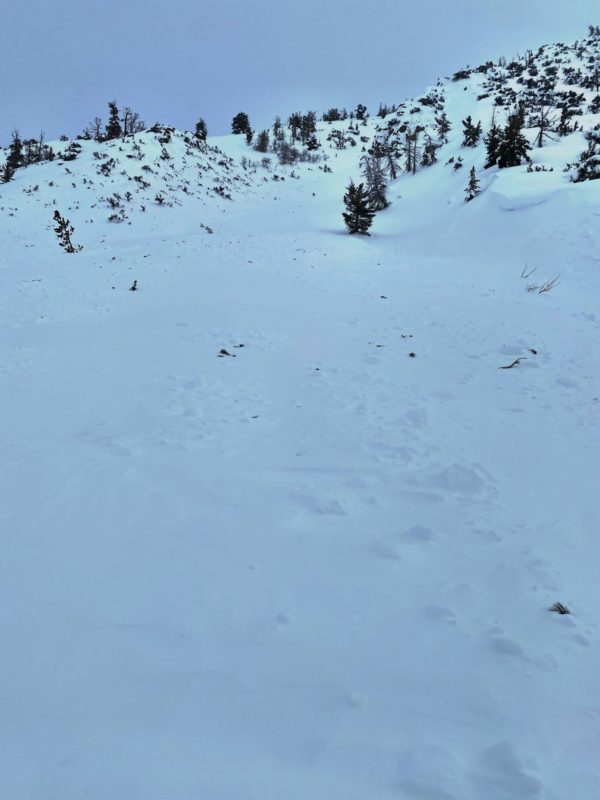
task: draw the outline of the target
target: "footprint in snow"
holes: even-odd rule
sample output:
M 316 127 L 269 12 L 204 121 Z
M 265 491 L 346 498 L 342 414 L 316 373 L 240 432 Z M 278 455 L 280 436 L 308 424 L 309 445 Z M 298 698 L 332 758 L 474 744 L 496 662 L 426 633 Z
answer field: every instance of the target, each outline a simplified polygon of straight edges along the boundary
M 479 764 L 476 772 L 473 776 L 474 781 L 479 788 L 482 796 L 490 796 L 490 787 L 495 787 L 493 796 L 501 800 L 533 800 L 542 795 L 543 785 L 532 773 L 535 769 L 535 763 L 533 759 L 521 757 L 513 744 L 507 741 L 502 741 L 484 750 L 478 760 Z

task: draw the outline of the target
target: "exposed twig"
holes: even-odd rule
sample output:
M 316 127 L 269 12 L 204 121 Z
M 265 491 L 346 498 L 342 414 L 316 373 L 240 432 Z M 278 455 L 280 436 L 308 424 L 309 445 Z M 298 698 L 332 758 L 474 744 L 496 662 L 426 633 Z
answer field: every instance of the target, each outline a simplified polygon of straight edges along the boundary
M 527 268 L 527 264 L 526 264 L 522 271 L 521 276 L 522 279 L 526 279 L 530 277 L 537 269 L 537 267 L 534 267 L 531 271 L 527 272 L 526 273 Z
M 551 291 L 560 281 L 562 276 L 558 275 L 548 280 L 539 287 L 538 292 L 540 294 L 545 293 Z
M 555 602 L 549 609 L 550 611 L 558 613 L 564 615 L 571 614 L 571 611 L 566 606 L 559 602 Z
M 514 360 L 511 364 L 499 367 L 499 369 L 511 369 L 516 366 L 523 360 L 527 360 L 526 357 L 518 357 L 518 358 Z

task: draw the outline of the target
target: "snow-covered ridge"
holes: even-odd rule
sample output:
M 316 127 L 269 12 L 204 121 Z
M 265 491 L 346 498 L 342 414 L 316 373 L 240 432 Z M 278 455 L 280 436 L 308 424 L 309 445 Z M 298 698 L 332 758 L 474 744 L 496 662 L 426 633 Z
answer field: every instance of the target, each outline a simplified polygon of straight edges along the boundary
M 439 163 L 462 176 L 473 166 L 485 188 L 494 172 L 486 169 L 485 135 L 494 120 L 499 127 L 520 107 L 526 136 L 532 146 L 530 172 L 555 171 L 562 174 L 556 179 L 567 183 L 577 174 L 575 167 L 587 145 L 584 135 L 600 126 L 600 37 L 595 30 L 575 43 L 546 45 L 509 61 L 503 59 L 459 70 L 415 98 L 380 109 L 378 114 L 358 106 L 356 112 L 340 111 L 340 119 L 326 122 L 318 118 L 313 140 L 315 150 L 308 154 L 322 172 L 341 168 L 344 174 L 359 180 L 363 171 L 362 159 L 385 148 L 393 162 L 387 173 L 392 184 L 400 177 Z M 135 223 L 140 214 L 156 205 L 168 208 L 192 202 L 201 207 L 245 194 L 259 183 L 309 175 L 304 162 L 283 165 L 275 129 L 266 133 L 271 136 L 267 152 L 256 152 L 253 145 L 247 145 L 244 136 L 219 137 L 206 143 L 188 133 L 165 126 L 156 126 L 144 132 L 103 143 L 80 139 L 50 144 L 57 154 L 55 162 L 36 164 L 16 171 L 14 181 L 0 186 L 0 205 L 9 214 L 25 213 L 37 205 L 62 205 L 61 211 L 73 214 L 75 222 Z M 478 145 L 464 147 L 462 122 L 467 118 L 482 127 Z M 305 145 L 283 125 L 289 146 L 306 155 Z M 600 159 L 591 148 L 591 162 Z M 411 136 L 418 138 L 411 153 Z M 5 147 L 0 163 L 9 152 Z
M 31 228 L 41 218 L 46 218 L 49 226 L 54 208 L 69 217 L 82 235 L 81 226 L 100 223 L 103 236 L 108 234 L 103 223 L 133 225 L 145 214 L 153 214 L 158 209 L 175 209 L 187 204 L 195 208 L 201 220 L 203 207 L 224 208 L 237 196 L 247 194 L 253 187 L 252 176 L 217 147 L 197 140 L 190 134 L 165 126 L 156 127 L 124 138 L 105 142 L 79 141 L 52 143 L 56 151 L 55 159 L 16 170 L 13 181 L 0 186 L 0 212 L 13 218 L 13 225 Z

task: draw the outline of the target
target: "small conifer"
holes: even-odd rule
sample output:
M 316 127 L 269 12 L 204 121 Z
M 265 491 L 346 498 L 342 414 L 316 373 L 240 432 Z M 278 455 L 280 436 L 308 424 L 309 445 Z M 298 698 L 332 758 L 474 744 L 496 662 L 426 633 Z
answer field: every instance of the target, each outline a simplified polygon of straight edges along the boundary
M 350 234 L 356 234 L 369 235 L 368 230 L 371 226 L 373 221 L 374 213 L 367 191 L 362 183 L 356 185 L 352 180 L 347 188 L 344 198 L 346 210 L 343 214 L 343 218 Z
M 473 166 L 470 171 L 469 176 L 469 182 L 465 190 L 466 195 L 465 202 L 468 202 L 475 198 L 480 192 L 480 186 L 479 181 L 477 178 L 475 167 Z
M 81 245 L 74 245 L 72 242 L 71 237 L 74 232 L 74 228 L 68 219 L 62 217 L 59 211 L 55 210 L 53 217 L 56 223 L 56 227 L 54 229 L 59 241 L 59 245 L 68 253 L 75 253 L 80 251 L 83 249 Z
M 474 125 L 470 115 L 462 121 L 463 129 L 463 147 L 476 147 L 481 136 L 481 121 Z

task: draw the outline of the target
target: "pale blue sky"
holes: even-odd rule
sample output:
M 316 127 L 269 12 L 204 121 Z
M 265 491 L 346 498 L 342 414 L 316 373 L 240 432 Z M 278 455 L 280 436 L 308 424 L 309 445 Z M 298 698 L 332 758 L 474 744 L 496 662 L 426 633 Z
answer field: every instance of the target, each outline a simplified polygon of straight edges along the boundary
M 7 144 L 11 128 L 18 127 L 23 135 L 34 136 L 42 129 L 51 137 L 78 133 L 95 115 L 106 117 L 106 101 L 114 97 L 120 105 L 131 105 L 149 123 L 158 120 L 189 128 L 200 115 L 206 119 L 210 133 L 228 132 L 231 118 L 240 109 L 248 112 L 255 129 L 269 124 L 277 112 L 283 116 L 296 109 L 322 110 L 333 105 L 377 104 L 379 100 L 396 103 L 460 67 L 504 55 L 508 57 L 545 42 L 574 40 L 586 32 L 588 23 L 600 24 L 598 0 L 557 1 L 553 0 L 378 0 L 374 4 L 352 0 L 195 0 L 1 0 L 0 61 L 3 100 L 0 106 L 0 144 Z

